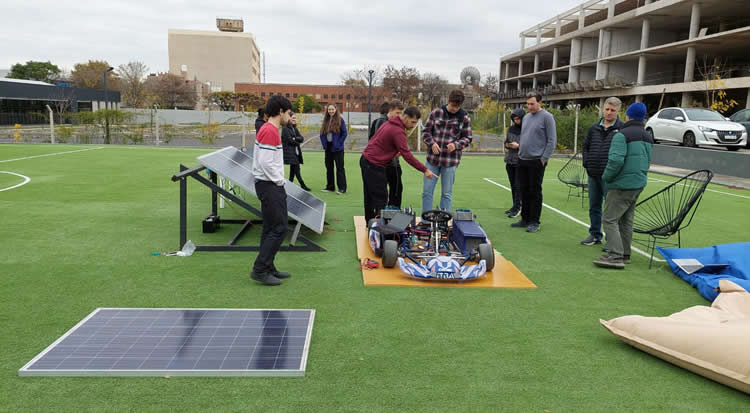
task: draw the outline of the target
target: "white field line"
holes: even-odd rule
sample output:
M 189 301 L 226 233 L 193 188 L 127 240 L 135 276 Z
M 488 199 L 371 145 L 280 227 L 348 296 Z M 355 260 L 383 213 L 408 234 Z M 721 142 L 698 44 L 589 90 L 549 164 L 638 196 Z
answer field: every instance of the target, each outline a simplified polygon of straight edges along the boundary
M 6 171 L 0 171 L 0 173 L 3 173 L 17 176 L 22 178 L 25 180 L 21 183 L 10 187 L 0 189 L 0 193 L 1 192 L 13 189 L 24 185 L 31 181 L 32 180 L 28 177 L 17 173 Z
M 590 225 L 570 215 L 547 204 L 543 202 L 543 206 L 587 228 L 590 226 Z M 482 178 L 486 181 L 504 189 L 511 192 L 511 189 L 488 178 Z M 631 250 L 635 251 L 640 254 L 646 257 L 650 258 L 652 256 L 647 253 L 635 247 L 631 246 Z M 652 260 L 660 262 L 665 262 L 665 260 L 658 258 L 655 255 Z
M 3 163 L 16 161 L 36 158 L 43 157 L 52 156 L 70 153 L 90 151 L 100 149 L 105 149 L 102 147 L 94 147 L 96 148 L 91 148 L 69 151 L 61 152 L 39 155 L 31 156 L 19 158 L 4 160 L 0 160 L 0 163 Z
M 715 190 L 706 187 L 706 191 L 708 191 L 725 195 L 737 197 L 746 199 L 750 199 L 750 197 L 742 195 L 729 193 Z M 671 184 L 676 181 L 669 181 L 656 178 L 647 178 L 652 181 L 665 183 L 670 184 Z

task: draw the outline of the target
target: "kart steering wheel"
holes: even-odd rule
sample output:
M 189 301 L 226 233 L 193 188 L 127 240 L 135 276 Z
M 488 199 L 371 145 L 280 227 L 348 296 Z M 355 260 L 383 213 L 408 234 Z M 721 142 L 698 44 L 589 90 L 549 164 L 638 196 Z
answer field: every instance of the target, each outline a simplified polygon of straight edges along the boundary
M 452 214 L 450 212 L 441 210 L 428 210 L 423 212 L 421 216 L 422 220 L 426 221 L 433 222 L 440 224 L 444 224 L 453 218 Z

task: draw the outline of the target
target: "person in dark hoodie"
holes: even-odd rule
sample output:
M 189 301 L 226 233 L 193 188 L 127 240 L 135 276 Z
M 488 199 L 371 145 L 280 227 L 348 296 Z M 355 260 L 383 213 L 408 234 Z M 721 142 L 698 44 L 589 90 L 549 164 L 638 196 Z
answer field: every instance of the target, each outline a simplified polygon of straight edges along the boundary
M 603 117 L 589 128 L 588 132 L 583 141 L 583 165 L 586 170 L 588 177 L 589 214 L 590 219 L 589 236 L 580 242 L 584 245 L 601 244 L 603 236 L 602 229 L 602 206 L 607 194 L 607 188 L 602 176 L 607 165 L 610 146 L 613 137 L 625 124 L 617 117 L 623 103 L 617 97 L 611 97 L 605 100 L 602 111 Z
M 310 191 L 310 188 L 306 186 L 301 176 L 300 169 L 300 165 L 303 164 L 303 159 L 300 144 L 305 140 L 297 128 L 297 120 L 296 115 L 292 113 L 290 121 L 282 130 L 282 139 L 284 164 L 290 165 L 289 181 L 293 183 L 296 176 L 300 186 L 303 190 Z
M 390 106 L 389 102 L 384 102 L 379 109 L 380 117 L 374 120 L 373 121 L 369 130 L 368 141 L 372 138 L 380 127 L 388 121 L 388 114 Z
M 452 192 L 456 171 L 461 159 L 462 151 L 471 144 L 472 138 L 471 121 L 468 115 L 461 107 L 465 99 L 464 93 L 457 89 L 450 92 L 447 104 L 431 112 L 423 130 L 423 140 L 428 150 L 426 167 L 432 171 L 436 176 L 440 176 L 441 184 L 441 198 L 439 204 L 441 210 L 450 211 L 452 206 Z M 425 178 L 423 181 L 422 212 L 433 209 L 433 195 L 437 180 Z
M 255 121 L 255 125 L 256 133 L 257 134 L 262 126 L 267 122 L 268 118 L 268 117 L 265 113 L 265 112 L 264 108 L 260 108 L 259 110 L 258 108 L 258 116 Z
M 523 108 L 518 108 L 512 112 L 510 117 L 512 124 L 507 131 L 506 138 L 504 145 L 506 149 L 505 155 L 506 171 L 511 185 L 512 201 L 512 207 L 504 213 L 510 218 L 515 218 L 520 214 L 522 206 L 520 188 L 520 183 L 518 173 L 519 158 L 518 157 L 518 151 L 522 126 L 522 120 L 525 115 Z
M 385 172 L 386 168 L 395 157 L 401 155 L 407 163 L 424 174 L 425 179 L 434 179 L 435 175 L 412 155 L 409 149 L 406 138 L 405 129 L 413 129 L 422 115 L 416 107 L 410 105 L 401 115 L 390 118 L 371 139 L 363 151 L 360 162 L 363 184 L 365 216 L 366 223 L 377 216 L 380 210 L 385 207 L 387 199 Z

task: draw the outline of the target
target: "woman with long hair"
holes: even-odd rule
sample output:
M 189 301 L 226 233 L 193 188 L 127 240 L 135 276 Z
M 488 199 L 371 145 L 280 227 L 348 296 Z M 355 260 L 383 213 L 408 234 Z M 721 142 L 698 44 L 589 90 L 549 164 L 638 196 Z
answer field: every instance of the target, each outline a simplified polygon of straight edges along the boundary
M 326 192 L 333 192 L 336 188 L 334 181 L 334 163 L 335 165 L 335 180 L 338 187 L 337 194 L 342 194 L 346 193 L 347 186 L 344 165 L 344 143 L 347 137 L 347 127 L 335 104 L 330 104 L 326 106 L 326 113 L 322 121 L 320 133 L 320 138 L 322 146 L 325 152 L 325 163 L 327 175 L 327 182 L 326 187 L 321 191 Z
M 300 186 L 304 190 L 311 191 L 305 184 L 301 176 L 300 170 L 300 166 L 303 162 L 303 159 L 300 145 L 304 139 L 297 127 L 297 119 L 296 114 L 292 113 L 289 124 L 283 127 L 282 132 L 282 140 L 284 164 L 290 165 L 289 181 L 293 183 L 296 176 Z

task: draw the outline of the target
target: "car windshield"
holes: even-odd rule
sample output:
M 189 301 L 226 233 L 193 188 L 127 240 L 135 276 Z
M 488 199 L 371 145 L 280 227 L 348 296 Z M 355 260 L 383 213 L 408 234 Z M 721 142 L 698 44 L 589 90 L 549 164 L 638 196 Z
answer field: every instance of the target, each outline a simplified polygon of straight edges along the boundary
M 686 113 L 689 120 L 694 121 L 725 121 L 724 117 L 718 113 L 710 110 L 704 109 L 683 109 Z

